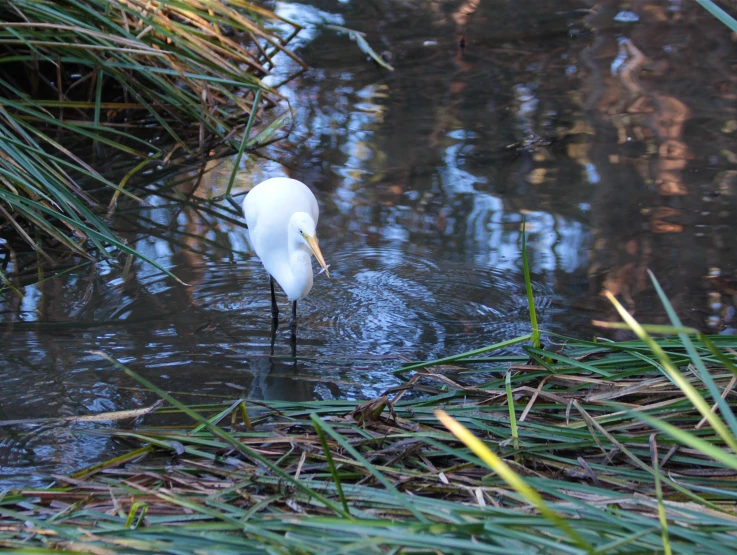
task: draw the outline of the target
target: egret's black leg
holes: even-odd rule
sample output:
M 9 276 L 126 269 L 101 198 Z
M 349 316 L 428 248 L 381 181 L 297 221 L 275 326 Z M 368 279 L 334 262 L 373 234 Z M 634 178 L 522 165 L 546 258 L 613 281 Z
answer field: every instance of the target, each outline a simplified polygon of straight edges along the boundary
M 270 275 L 271 302 L 272 316 L 272 325 L 275 330 L 278 326 L 278 317 L 279 313 L 275 295 L 274 280 Z
M 297 310 L 297 301 L 294 301 L 292 307 L 292 316 L 290 322 L 290 341 L 292 349 L 292 356 L 296 358 L 296 332 Z
M 293 301 L 292 310 L 292 316 L 290 322 L 290 330 L 291 330 L 293 337 L 296 333 L 297 313 L 297 301 Z

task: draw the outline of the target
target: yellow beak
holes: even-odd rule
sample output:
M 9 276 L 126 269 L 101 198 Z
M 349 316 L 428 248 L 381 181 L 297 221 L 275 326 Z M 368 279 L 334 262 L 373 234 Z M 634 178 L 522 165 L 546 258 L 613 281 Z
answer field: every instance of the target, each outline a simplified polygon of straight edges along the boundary
M 310 237 L 305 235 L 306 240 L 319 264 L 324 270 L 329 279 L 330 275 L 326 264 L 320 249 L 318 243 L 316 236 L 312 236 Z

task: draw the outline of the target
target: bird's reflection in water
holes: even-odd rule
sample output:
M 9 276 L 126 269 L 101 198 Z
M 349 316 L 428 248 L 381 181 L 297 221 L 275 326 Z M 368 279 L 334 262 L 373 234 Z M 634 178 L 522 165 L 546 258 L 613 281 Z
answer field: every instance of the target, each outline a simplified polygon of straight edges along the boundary
M 290 401 L 294 402 L 313 400 L 315 396 L 315 381 L 301 379 L 300 365 L 297 356 L 297 336 L 295 330 L 290 332 L 290 358 L 276 356 L 275 350 L 277 335 L 277 326 L 272 324 L 271 331 L 269 357 L 252 359 L 250 365 L 254 375 L 249 396 L 255 399 Z
M 294 318 L 290 324 L 290 340 L 291 356 L 294 360 L 296 365 L 296 350 L 297 344 L 296 325 L 294 325 L 296 317 L 293 315 Z M 278 318 L 272 319 L 270 345 L 270 358 L 273 359 L 275 355 L 275 345 L 279 323 Z

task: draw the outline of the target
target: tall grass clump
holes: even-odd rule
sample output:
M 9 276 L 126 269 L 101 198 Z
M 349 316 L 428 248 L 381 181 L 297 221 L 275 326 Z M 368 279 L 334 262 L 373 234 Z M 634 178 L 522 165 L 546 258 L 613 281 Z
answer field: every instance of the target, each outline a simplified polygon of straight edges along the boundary
M 299 62 L 285 45 L 300 28 L 296 26 L 285 37 L 267 29 L 266 24 L 278 16 L 246 1 L 217 2 L 206 0 L 73 0 L 58 2 L 29 0 L 0 3 L 0 135 L 0 214 L 4 235 L 24 242 L 49 264 L 63 251 L 86 256 L 120 252 L 136 253 L 113 234 L 103 219 L 120 195 L 136 196 L 125 187 L 132 175 L 204 155 L 218 145 L 233 149 L 243 142 L 253 147 L 256 141 L 241 141 L 245 123 L 265 120 L 264 109 L 274 106 L 279 99 L 274 91 L 263 86 L 260 80 L 274 68 L 274 56 L 281 51 Z

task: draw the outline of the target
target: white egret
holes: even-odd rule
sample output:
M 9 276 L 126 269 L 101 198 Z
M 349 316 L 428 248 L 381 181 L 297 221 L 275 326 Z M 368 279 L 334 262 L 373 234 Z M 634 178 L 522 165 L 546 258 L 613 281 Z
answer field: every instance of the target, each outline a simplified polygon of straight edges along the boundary
M 250 190 L 242 204 L 248 230 L 249 241 L 270 276 L 273 324 L 278 325 L 278 311 L 274 289 L 275 279 L 292 303 L 292 331 L 296 330 L 296 316 L 297 302 L 308 295 L 313 285 L 313 272 L 310 258 L 313 254 L 329 278 L 328 269 L 318 244 L 316 228 L 319 217 L 319 208 L 314 195 L 304 183 L 293 179 L 279 177 L 263 181 Z

